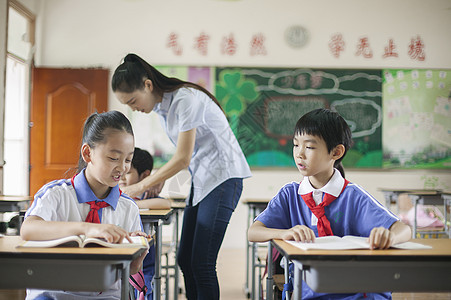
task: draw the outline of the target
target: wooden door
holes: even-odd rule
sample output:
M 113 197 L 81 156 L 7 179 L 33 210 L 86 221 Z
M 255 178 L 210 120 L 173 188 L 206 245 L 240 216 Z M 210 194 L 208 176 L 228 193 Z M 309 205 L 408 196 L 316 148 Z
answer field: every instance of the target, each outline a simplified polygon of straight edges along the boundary
M 34 195 L 42 186 L 52 180 L 71 177 L 76 169 L 78 161 L 84 121 L 91 113 L 107 111 L 108 93 L 108 70 L 102 69 L 71 69 L 33 68 L 32 73 L 32 89 L 30 115 L 30 195 Z

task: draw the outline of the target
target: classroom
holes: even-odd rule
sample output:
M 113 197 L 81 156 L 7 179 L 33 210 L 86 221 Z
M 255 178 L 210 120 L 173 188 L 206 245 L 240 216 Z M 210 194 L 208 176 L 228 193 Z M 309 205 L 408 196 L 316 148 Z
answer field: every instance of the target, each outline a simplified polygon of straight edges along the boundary
M 135 132 L 136 146 L 146 149 L 158 157 L 156 168 L 174 153 L 174 148 L 161 127 L 157 116 L 134 112 L 116 99 L 111 88 L 111 76 L 126 54 L 136 53 L 168 75 L 201 83 L 218 97 L 220 89 L 226 90 L 232 80 L 237 89 L 254 86 L 259 93 L 241 102 L 241 110 L 226 109 L 228 119 L 236 121 L 232 127 L 251 167 L 252 177 L 244 179 L 241 200 L 232 216 L 222 244 L 223 258 L 241 257 L 238 264 L 244 264 L 247 241 L 248 208 L 243 199 L 271 199 L 284 184 L 301 179 L 292 161 L 292 137 L 281 128 L 292 115 L 296 119 L 301 116 L 286 107 L 302 97 L 307 105 L 335 107 L 338 111 L 343 103 L 351 116 L 358 105 L 365 107 L 355 125 L 366 127 L 355 135 L 356 145 L 355 160 L 345 163 L 346 178 L 360 185 L 384 205 L 386 200 L 381 189 L 429 189 L 451 191 L 451 36 L 451 0 L 400 0 L 396 1 L 326 0 L 320 1 L 298 0 L 165 0 L 0 0 L 0 100 L 0 138 L 5 147 L 0 150 L 0 195 L 31 195 L 47 181 L 61 177 L 50 172 L 34 183 L 29 166 L 41 150 L 33 147 L 34 139 L 41 139 L 39 148 L 46 147 L 43 136 L 31 137 L 30 130 L 35 122 L 43 122 L 32 109 L 33 84 L 29 85 L 33 72 L 29 67 L 47 69 L 100 70 L 104 110 L 119 110 L 129 118 Z M 219 257 L 218 266 L 221 290 L 224 299 L 247 299 L 242 287 L 245 283 L 244 267 L 229 277 L 221 277 L 221 269 L 229 263 Z M 17 95 L 23 102 L 5 107 L 7 67 L 9 62 L 20 63 L 25 89 Z M 187 169 L 165 182 L 161 195 L 169 197 L 183 197 L 189 194 L 191 179 Z M 9 40 L 7 16 L 10 7 L 27 17 L 32 26 L 20 24 L 22 41 Z M 422 154 L 426 143 L 437 147 L 432 150 L 442 158 L 437 164 L 415 160 L 401 148 L 406 145 Z M 286 114 L 278 112 L 262 116 L 272 104 L 274 109 L 287 109 Z M 251 141 L 245 130 L 259 129 L 253 132 L 255 140 Z M 249 119 L 256 122 L 255 128 L 243 126 Z M 54 157 L 65 159 L 57 151 L 53 151 Z M 357 104 L 349 98 L 363 99 Z M 231 287 L 232 292 L 223 291 L 223 287 Z M 78 147 L 79 140 L 75 139 L 73 146 Z M 59 144 L 73 143 L 66 139 Z M 370 153 L 365 159 L 356 159 Z

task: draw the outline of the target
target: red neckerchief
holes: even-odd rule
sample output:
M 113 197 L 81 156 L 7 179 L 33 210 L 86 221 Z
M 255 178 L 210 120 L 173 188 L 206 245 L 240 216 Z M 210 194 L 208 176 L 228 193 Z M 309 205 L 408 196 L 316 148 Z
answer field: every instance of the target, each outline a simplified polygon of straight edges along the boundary
M 316 205 L 311 192 L 309 194 L 301 195 L 301 197 L 312 212 L 316 216 L 318 220 L 317 226 L 318 230 L 318 234 L 321 238 L 321 236 L 329 236 L 333 235 L 333 233 L 329 221 L 325 215 L 325 207 L 334 201 L 337 197 L 324 192 L 324 197 L 322 202 L 320 204 Z M 341 194 L 348 184 L 350 182 L 344 178 L 344 185 L 340 194 Z
M 85 222 L 96 223 L 100 223 L 100 218 L 98 213 L 98 209 L 106 207 L 111 205 L 104 201 L 88 201 L 90 202 L 85 202 L 85 203 L 90 205 L 90 210 L 86 218 Z M 74 179 L 76 175 L 74 175 L 71 179 L 71 183 L 75 190 Z M 119 189 L 121 196 L 122 191 Z

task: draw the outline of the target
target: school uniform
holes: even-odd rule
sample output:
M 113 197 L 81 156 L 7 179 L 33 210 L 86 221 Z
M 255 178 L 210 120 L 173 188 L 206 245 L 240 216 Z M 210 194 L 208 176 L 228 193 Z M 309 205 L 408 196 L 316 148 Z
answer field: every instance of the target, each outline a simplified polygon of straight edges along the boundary
M 267 208 L 255 218 L 269 228 L 288 229 L 296 225 L 304 225 L 312 229 L 318 238 L 317 219 L 300 196 L 313 192 L 313 198 L 318 205 L 325 193 L 338 197 L 325 208 L 325 214 L 330 223 L 333 234 L 339 236 L 350 235 L 368 237 L 373 227 L 381 227 L 388 228 L 399 219 L 382 205 L 360 186 L 356 184 L 350 183 L 343 189 L 345 181 L 336 169 L 331 179 L 322 189 L 314 189 L 306 176 L 300 184 L 295 182 L 286 184 L 268 204 Z M 369 299 L 391 299 L 391 293 L 371 294 L 331 294 L 317 293 L 310 289 L 304 281 L 302 287 L 302 299 L 359 299 L 365 297 Z
M 64 179 L 53 181 L 45 185 L 36 193 L 33 204 L 26 213 L 25 218 L 29 216 L 36 216 L 40 217 L 46 221 L 65 221 L 84 222 L 90 210 L 90 205 L 84 203 L 90 201 L 104 201 L 111 205 L 98 211 L 100 222 L 104 224 L 114 224 L 122 228 L 128 232 L 142 230 L 142 226 L 138 207 L 134 201 L 126 195 L 121 193 L 118 186 L 113 187 L 108 196 L 104 199 L 98 199 L 89 186 L 83 170 L 73 178 L 72 183 L 70 179 Z M 120 299 L 121 293 L 121 280 L 118 280 L 109 290 L 102 292 L 83 292 L 61 291 L 51 291 L 31 289 L 27 290 L 27 299 L 33 299 L 37 298 L 48 299 Z
M 196 128 L 195 142 L 194 149 L 189 165 L 192 181 L 190 196 L 186 200 L 187 205 L 184 211 L 182 231 L 177 259 L 184 276 L 187 299 L 219 299 L 219 288 L 215 266 L 218 252 L 222 242 L 228 223 L 241 195 L 243 178 L 251 177 L 251 173 L 245 157 L 232 131 L 224 114 L 217 104 L 203 92 L 193 88 L 181 88 L 172 92 L 164 93 L 162 101 L 155 106 L 154 110 L 160 117 L 161 123 L 171 141 L 176 145 L 179 133 Z

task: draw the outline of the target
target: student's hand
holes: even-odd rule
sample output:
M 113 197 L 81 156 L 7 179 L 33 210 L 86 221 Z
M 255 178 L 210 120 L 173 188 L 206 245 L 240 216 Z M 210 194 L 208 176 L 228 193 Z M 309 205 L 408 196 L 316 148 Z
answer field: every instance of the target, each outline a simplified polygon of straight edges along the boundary
M 129 235 L 132 236 L 142 236 L 146 238 L 148 238 L 151 236 L 146 233 L 141 231 L 136 231 L 134 232 L 130 232 Z
M 127 231 L 118 226 L 111 224 L 84 223 L 85 229 L 85 233 L 86 237 L 102 238 L 111 243 L 121 243 L 124 238 L 131 242 L 132 242 Z
M 382 227 L 376 227 L 374 228 L 373 228 L 368 239 L 368 242 L 370 246 L 370 249 L 388 249 L 394 242 L 394 235 L 389 229 Z
M 151 187 L 146 191 L 144 196 L 143 199 L 153 198 L 158 197 L 165 183 L 165 181 L 164 181 L 160 183 Z
M 304 225 L 297 225 L 293 227 L 284 231 L 282 238 L 284 240 L 292 240 L 304 242 L 314 242 L 315 238 L 315 235 L 313 230 L 308 227 Z

